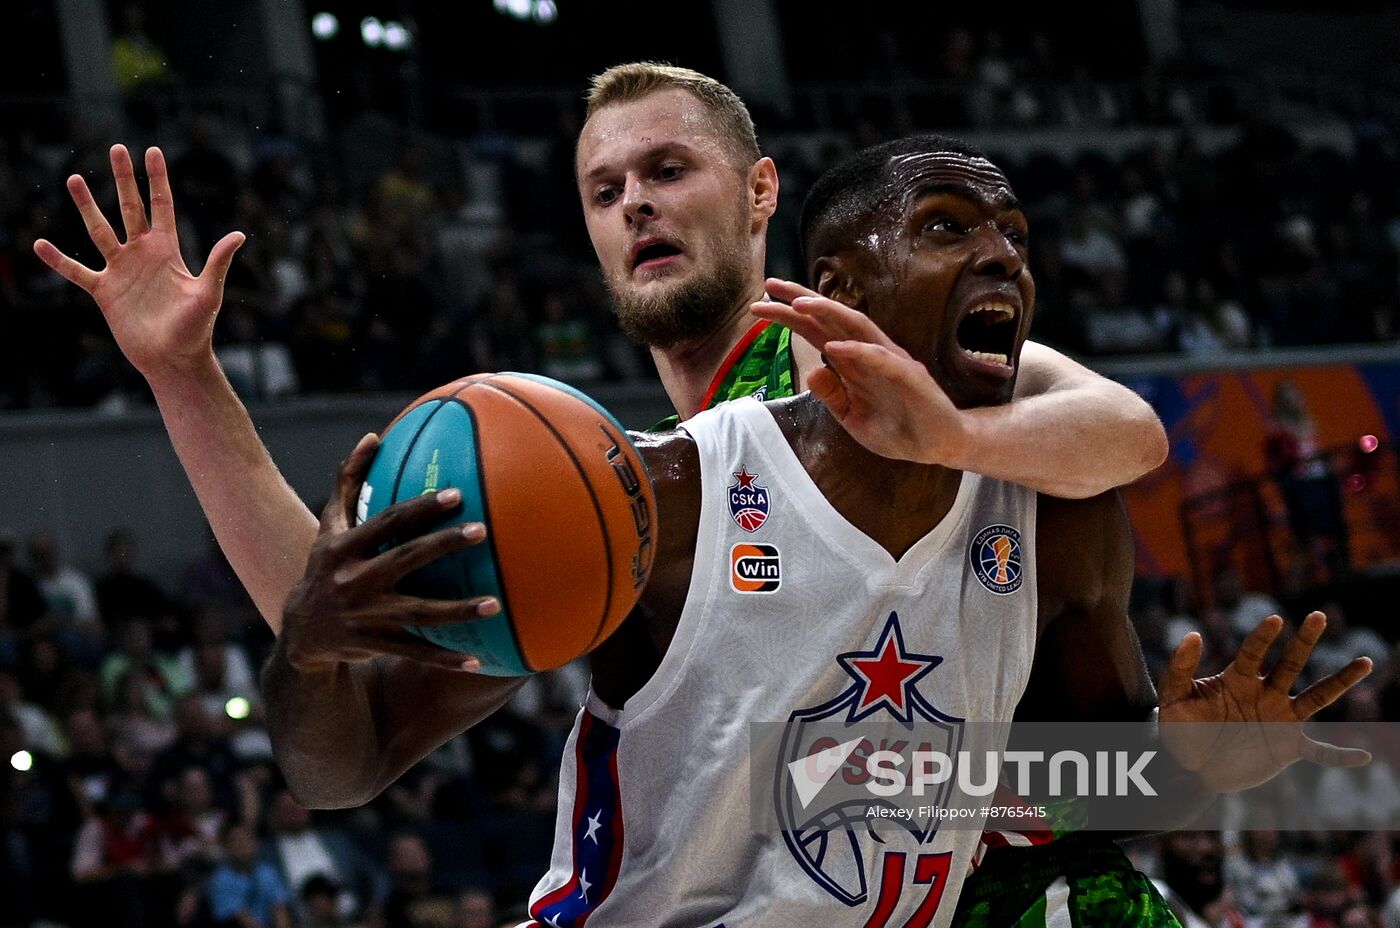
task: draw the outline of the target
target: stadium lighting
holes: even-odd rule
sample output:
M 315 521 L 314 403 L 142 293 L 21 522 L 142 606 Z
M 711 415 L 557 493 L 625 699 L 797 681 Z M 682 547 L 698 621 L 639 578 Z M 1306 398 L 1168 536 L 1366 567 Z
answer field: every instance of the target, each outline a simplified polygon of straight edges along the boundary
M 332 39 L 338 34 L 340 27 L 339 19 L 333 14 L 328 12 L 320 12 L 313 15 L 311 26 L 313 34 L 316 38 L 325 41 Z
M 1378 449 L 1379 441 L 1375 435 L 1367 434 L 1360 439 L 1360 448 L 1363 453 L 1372 453 Z
M 391 50 L 400 51 L 406 49 L 411 41 L 411 36 L 408 30 L 400 23 L 393 21 L 386 21 L 383 25 L 383 44 Z
M 361 35 L 366 46 L 377 47 L 384 41 L 385 33 L 385 28 L 379 19 L 375 17 L 366 17 L 361 22 Z
M 553 0 L 494 0 L 493 5 L 496 11 L 522 21 L 533 19 L 539 24 L 546 25 L 555 21 L 558 16 L 557 3 Z
M 10 759 L 10 764 L 15 771 L 22 772 L 27 772 L 32 768 L 33 762 L 32 754 L 25 750 L 21 750 L 12 755 Z
M 248 718 L 250 711 L 250 703 L 245 697 L 232 697 L 226 702 L 225 711 L 230 719 L 241 720 Z

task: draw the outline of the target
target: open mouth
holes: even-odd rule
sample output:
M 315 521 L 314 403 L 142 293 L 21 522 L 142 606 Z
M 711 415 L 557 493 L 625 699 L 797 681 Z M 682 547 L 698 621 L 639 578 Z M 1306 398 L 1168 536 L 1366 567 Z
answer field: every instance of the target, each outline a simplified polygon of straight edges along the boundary
M 987 302 L 978 305 L 959 323 L 956 334 L 958 346 L 970 357 L 975 360 L 1010 368 L 1017 334 L 1017 314 L 1014 307 L 1004 302 Z
M 643 247 L 636 252 L 633 257 L 633 270 L 638 269 L 651 262 L 659 262 L 682 254 L 681 248 L 666 242 L 654 242 Z

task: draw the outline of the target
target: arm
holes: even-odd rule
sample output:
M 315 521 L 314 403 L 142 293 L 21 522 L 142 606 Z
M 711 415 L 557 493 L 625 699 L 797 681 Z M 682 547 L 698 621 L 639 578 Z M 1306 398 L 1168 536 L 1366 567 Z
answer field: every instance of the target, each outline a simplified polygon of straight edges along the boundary
M 428 643 L 403 627 L 453 623 L 499 612 L 499 604 L 489 596 L 459 601 L 415 599 L 394 593 L 394 585 L 407 573 L 447 553 L 484 540 L 485 530 L 479 522 L 417 535 L 460 503 L 460 491 L 451 490 L 398 503 L 361 525 L 351 528 L 357 496 L 375 449 L 374 441 L 362 441 L 341 469 L 336 490 L 326 508 L 305 574 L 287 600 L 283 631 L 262 674 L 268 728 L 277 761 L 297 799 L 309 807 L 348 807 L 368 802 L 412 765 L 450 738 L 500 708 L 523 682 L 519 679 L 481 676 L 466 672 L 479 666 L 468 656 Z M 383 543 L 409 535 L 417 536 L 380 554 Z
M 127 149 L 113 145 L 111 157 L 127 239 L 121 244 L 80 176 L 69 177 L 68 189 L 106 266 L 101 272 L 84 267 L 41 238 L 34 249 L 43 262 L 94 297 L 123 353 L 149 383 L 178 456 L 224 552 L 274 633 L 279 633 L 283 601 L 302 573 L 316 533 L 316 520 L 279 473 L 249 417 L 214 358 L 211 337 L 232 257 L 244 240 L 242 233 L 229 233 L 214 246 L 201 276 L 192 276 L 181 257 L 168 175 L 160 149 L 148 149 L 146 160 L 152 199 L 149 224 Z
M 1051 349 L 1028 341 L 1021 350 L 1015 400 L 1005 405 L 958 410 L 922 364 L 896 345 L 864 314 L 792 283 L 770 279 L 765 287 L 772 301 L 754 304 L 754 313 L 788 326 L 798 335 L 821 348 L 829 366 L 807 373 L 805 382 L 860 443 L 883 456 L 944 465 L 1022 484 L 1054 497 L 1085 498 L 1135 480 L 1159 466 L 1167 455 L 1166 433 L 1149 405 L 1129 389 L 1092 372 Z

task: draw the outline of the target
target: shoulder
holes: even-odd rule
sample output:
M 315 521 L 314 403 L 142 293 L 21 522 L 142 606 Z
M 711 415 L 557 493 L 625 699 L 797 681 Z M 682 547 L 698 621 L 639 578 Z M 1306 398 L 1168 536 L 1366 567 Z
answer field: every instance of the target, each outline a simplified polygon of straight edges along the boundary
M 652 581 L 649 585 L 648 600 L 674 583 L 682 588 L 689 583 L 689 569 L 697 539 L 702 495 L 700 455 L 695 440 L 682 429 L 663 433 L 631 434 L 632 438 L 648 470 L 656 498 L 657 544 Z

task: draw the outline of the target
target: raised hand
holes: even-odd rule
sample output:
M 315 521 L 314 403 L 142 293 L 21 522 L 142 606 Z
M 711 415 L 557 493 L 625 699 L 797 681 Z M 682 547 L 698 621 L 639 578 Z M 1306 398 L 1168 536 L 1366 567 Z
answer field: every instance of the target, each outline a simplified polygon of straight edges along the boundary
M 967 441 L 964 414 L 955 407 L 925 367 L 892 341 L 867 315 L 795 283 L 771 278 L 764 284 L 769 300 L 752 304 L 753 314 L 784 325 L 822 351 L 827 366 L 808 375 L 807 386 L 859 443 L 882 457 L 945 465 L 957 458 Z
M 322 670 L 390 654 L 449 670 L 477 670 L 478 659 L 432 644 L 404 627 L 452 624 L 499 613 L 500 605 L 494 597 L 477 597 L 461 601 L 424 599 L 395 592 L 395 585 L 405 575 L 451 552 L 482 542 L 487 534 L 482 523 L 467 523 L 412 537 L 381 554 L 380 548 L 388 542 L 418 533 L 460 505 L 460 490 L 450 489 L 397 503 L 360 525 L 353 526 L 356 501 L 378 444 L 377 436 L 366 435 L 340 468 L 335 492 L 322 513 L 319 534 L 311 552 L 304 577 L 292 590 L 284 607 L 282 641 L 289 664 L 301 671 Z
M 181 256 L 170 184 L 164 157 L 157 147 L 145 152 L 151 199 L 150 222 L 137 184 L 131 157 L 124 145 L 113 145 L 110 155 L 125 232 L 125 243 L 121 242 L 98 206 L 82 176 L 70 175 L 66 185 L 84 220 L 89 236 L 106 263 L 98 272 L 60 252 L 51 242 L 39 238 L 33 247 L 40 260 L 91 295 L 97 303 L 126 358 L 148 379 L 194 370 L 212 359 L 212 330 L 223 296 L 223 285 L 234 254 L 246 238 L 241 232 L 231 232 L 215 244 L 199 277 L 192 275 Z
M 1181 642 L 1162 678 L 1159 699 L 1159 720 L 1162 740 L 1179 765 L 1194 771 L 1216 792 L 1236 791 L 1263 783 L 1299 759 L 1325 766 L 1362 766 L 1371 760 L 1365 750 L 1341 747 L 1314 740 L 1303 732 L 1303 723 L 1334 702 L 1371 672 L 1372 661 L 1362 656 L 1293 697 L 1290 692 L 1327 624 L 1325 614 L 1313 611 L 1286 645 L 1278 662 L 1267 674 L 1262 672 L 1263 660 L 1285 625 L 1279 615 L 1266 618 L 1246 637 L 1232 663 L 1220 674 L 1193 680 L 1203 648 L 1201 636 L 1193 631 Z

